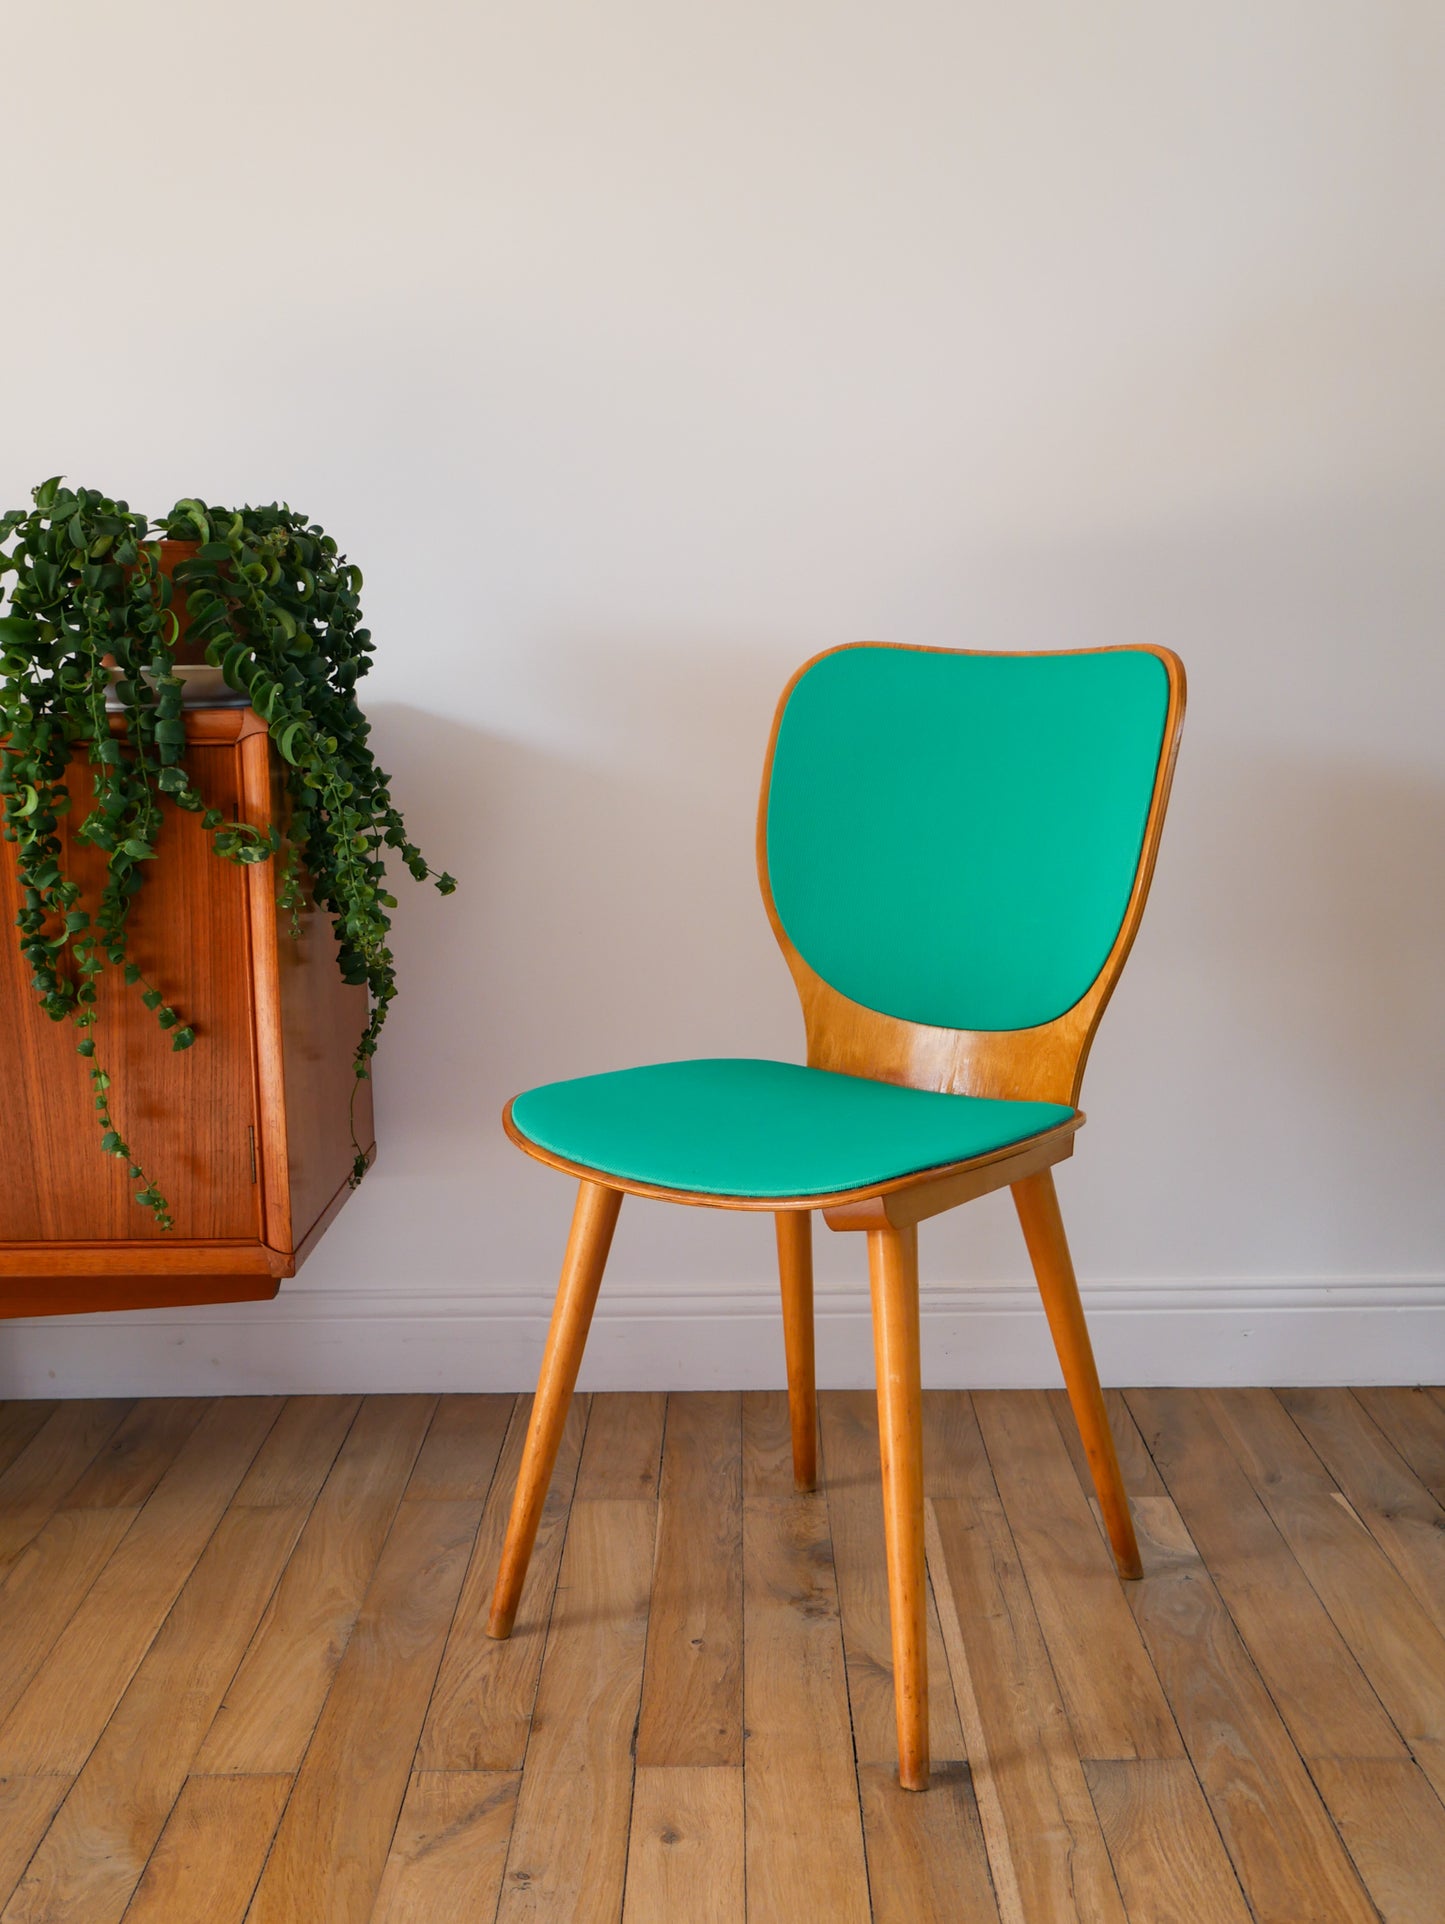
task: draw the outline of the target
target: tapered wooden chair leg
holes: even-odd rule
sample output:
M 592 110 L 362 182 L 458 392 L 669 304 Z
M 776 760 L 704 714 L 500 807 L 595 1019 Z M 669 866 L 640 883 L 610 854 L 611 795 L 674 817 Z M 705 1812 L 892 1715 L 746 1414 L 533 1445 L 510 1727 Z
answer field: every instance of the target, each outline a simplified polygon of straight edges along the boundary
M 1132 1520 L 1060 1212 L 1051 1170 L 1047 1169 L 1012 1186 L 1012 1192 L 1120 1577 L 1137 1580 L 1143 1573 Z
M 505 1639 L 511 1633 L 622 1199 L 622 1191 L 583 1180 L 579 1191 L 531 1416 L 488 1623 L 489 1636 Z
M 812 1217 L 809 1211 L 780 1211 L 775 1213 L 795 1487 L 803 1493 L 815 1489 L 817 1478 L 817 1417 L 815 1371 L 812 1242 Z
M 919 1306 L 916 1227 L 869 1230 L 868 1234 L 895 1698 L 900 1784 L 905 1790 L 927 1790 L 929 1780 L 929 1752 Z

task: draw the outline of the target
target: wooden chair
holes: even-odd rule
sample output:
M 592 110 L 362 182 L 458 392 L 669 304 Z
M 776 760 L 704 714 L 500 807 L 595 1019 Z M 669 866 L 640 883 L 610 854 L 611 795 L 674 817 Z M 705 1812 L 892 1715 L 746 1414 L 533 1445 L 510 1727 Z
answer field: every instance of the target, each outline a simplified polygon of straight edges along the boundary
M 766 909 L 803 1001 L 808 1066 L 747 1060 L 668 1063 L 543 1086 L 515 1099 L 503 1116 L 508 1135 L 529 1154 L 581 1181 L 489 1621 L 492 1636 L 510 1634 L 623 1193 L 694 1205 L 775 1212 L 795 1482 L 807 1491 L 817 1474 L 810 1216 L 868 1236 L 901 1785 L 927 1788 L 928 1752 L 917 1223 L 989 1191 L 1010 1186 L 1121 1576 L 1141 1575 L 1138 1552 L 1050 1169 L 1073 1152 L 1080 1078 L 1094 1032 L 1137 930 L 1156 857 L 1186 697 L 1182 666 L 1171 652 L 1140 647 L 1018 656 L 861 643 L 820 654 L 795 674 L 776 710 L 757 824 L 758 871 Z

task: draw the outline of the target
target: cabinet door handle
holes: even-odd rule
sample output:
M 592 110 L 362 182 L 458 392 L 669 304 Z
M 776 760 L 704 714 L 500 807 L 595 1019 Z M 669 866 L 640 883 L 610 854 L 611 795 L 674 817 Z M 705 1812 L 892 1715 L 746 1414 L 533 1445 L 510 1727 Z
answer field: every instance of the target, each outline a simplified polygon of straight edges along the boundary
M 258 1181 L 257 1170 L 255 1134 L 254 1125 L 248 1125 L 247 1130 L 250 1167 L 250 1178 L 253 1185 Z

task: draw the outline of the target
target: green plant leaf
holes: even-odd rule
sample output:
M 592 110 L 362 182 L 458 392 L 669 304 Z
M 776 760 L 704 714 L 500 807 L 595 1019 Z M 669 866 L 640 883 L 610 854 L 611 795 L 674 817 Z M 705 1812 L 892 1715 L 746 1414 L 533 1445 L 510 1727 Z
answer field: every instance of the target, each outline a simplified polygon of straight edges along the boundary
M 253 657 L 253 652 L 248 642 L 236 642 L 225 651 L 222 663 L 223 676 L 229 686 L 241 692 L 246 692 L 249 687 L 244 675 L 244 670 Z
M 358 604 L 363 575 L 322 528 L 284 504 L 235 509 L 185 497 L 156 523 L 100 491 L 65 488 L 57 475 L 34 491 L 35 508 L 0 514 L 0 541 L 24 531 L 0 563 L 9 593 L 0 624 L 0 792 L 21 883 L 17 937 L 46 1017 L 77 1022 L 79 1047 L 93 1053 L 97 979 L 107 963 L 121 970 L 179 1049 L 195 1036 L 127 959 L 127 922 L 146 876 L 167 805 L 200 815 L 216 855 L 243 866 L 280 858 L 277 900 L 295 930 L 303 906 L 323 912 L 337 940 L 340 978 L 366 988 L 372 1010 L 353 1057 L 355 1080 L 364 1080 L 396 988 L 385 855 L 394 850 L 410 873 L 450 894 L 456 881 L 432 870 L 411 840 L 367 743 L 368 725 L 354 693 L 374 650 Z M 151 526 L 173 538 L 199 537 L 197 554 L 181 563 L 175 579 L 188 597 L 192 637 L 231 687 L 246 695 L 270 728 L 284 782 L 288 826 L 231 823 L 197 793 L 186 774 L 182 688 L 170 660 L 178 613 Z M 89 755 L 93 796 L 68 844 L 54 833 L 71 795 L 55 781 L 73 745 Z M 99 902 L 82 909 L 68 863 L 78 843 L 104 856 Z M 114 733 L 100 709 L 102 658 L 114 658 L 125 729 Z M 158 1185 L 131 1163 L 137 1202 L 166 1230 L 173 1220 Z M 109 1079 L 93 1069 L 93 1098 L 104 1129 L 117 1136 L 107 1110 Z M 357 1145 L 353 1179 L 366 1161 Z

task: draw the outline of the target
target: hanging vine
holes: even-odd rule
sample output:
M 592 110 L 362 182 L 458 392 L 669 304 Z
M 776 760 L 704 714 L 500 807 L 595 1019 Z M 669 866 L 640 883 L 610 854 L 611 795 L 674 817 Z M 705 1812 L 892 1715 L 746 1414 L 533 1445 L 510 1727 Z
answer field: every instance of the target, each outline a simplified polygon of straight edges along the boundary
M 283 505 L 222 511 L 193 498 L 178 502 L 154 532 L 200 545 L 168 578 L 149 518 L 94 490 L 71 490 L 57 476 L 34 490 L 32 506 L 0 518 L 0 826 L 15 849 L 21 896 L 18 939 L 43 1009 L 53 1020 L 73 1022 L 89 1072 L 102 1149 L 128 1166 L 138 1203 L 165 1229 L 173 1222 L 161 1190 L 131 1152 L 111 1107 L 112 1078 L 96 1056 L 97 982 L 107 969 L 117 970 L 181 1051 L 196 1035 L 129 956 L 128 917 L 156 848 L 166 805 L 198 815 L 217 857 L 241 865 L 278 859 L 280 903 L 296 933 L 307 894 L 331 916 L 342 979 L 369 990 L 369 1016 L 353 1056 L 356 1084 L 367 1077 L 396 987 L 385 851 L 394 850 L 414 877 L 452 893 L 453 877 L 433 871 L 409 837 L 371 750 L 354 688 L 371 663 L 372 639 L 360 619 L 361 574 L 320 527 Z M 190 640 L 265 720 L 285 771 L 288 819 L 262 827 L 225 820 L 197 791 L 185 766 L 184 682 L 176 670 L 177 590 L 186 597 Z M 87 909 L 78 882 L 66 873 L 59 824 L 73 806 L 66 776 L 79 749 L 90 759 L 90 804 L 72 835 L 106 857 L 99 898 Z M 353 1124 L 353 1187 L 367 1167 Z

